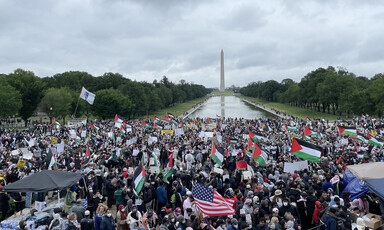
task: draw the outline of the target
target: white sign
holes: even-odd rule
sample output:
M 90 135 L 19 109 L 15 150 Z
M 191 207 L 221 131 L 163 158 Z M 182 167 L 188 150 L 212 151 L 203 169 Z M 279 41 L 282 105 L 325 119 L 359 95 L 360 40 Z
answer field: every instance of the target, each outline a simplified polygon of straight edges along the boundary
M 60 153 L 64 152 L 64 143 L 59 143 L 61 144 L 57 144 L 56 143 L 57 153 L 61 154 Z
M 214 133 L 212 132 L 205 132 L 205 137 L 212 138 Z
M 202 130 L 199 134 L 199 138 L 204 138 L 205 136 L 205 132 L 203 131 Z
M 72 139 L 75 139 L 77 135 L 76 136 L 76 131 L 74 130 L 69 130 L 70 136 Z
M 184 129 L 182 128 L 177 128 L 179 129 L 175 129 L 175 135 L 177 136 L 184 135 Z
M 295 170 L 299 171 L 301 170 L 308 169 L 308 162 L 306 161 L 298 161 L 300 162 L 295 162 L 291 163 L 287 162 L 284 163 L 284 172 L 287 172 L 293 174 Z
M 86 137 L 86 130 L 82 130 L 81 135 L 82 139 L 84 137 Z
M 222 136 L 221 135 L 217 135 L 217 141 L 220 143 L 222 143 Z
M 133 138 L 126 141 L 127 146 L 131 146 L 129 145 L 134 144 L 137 142 L 137 138 Z
M 32 159 L 33 154 L 32 153 L 28 151 L 29 152 L 23 153 L 23 158 L 28 160 Z
M 246 180 L 250 180 L 252 177 L 252 173 L 248 171 L 243 171 L 243 179 Z
M 138 149 L 134 149 L 133 152 L 133 156 L 137 156 L 139 152 L 139 150 Z
M 222 170 L 224 169 L 216 168 L 215 166 L 214 171 L 215 172 L 222 175 L 224 171 Z
M 160 173 L 160 171 L 159 167 L 153 166 L 151 166 L 150 169 L 151 173 L 158 174 L 156 173 Z
M 11 155 L 18 155 L 19 154 L 19 150 L 13 150 L 11 153 Z

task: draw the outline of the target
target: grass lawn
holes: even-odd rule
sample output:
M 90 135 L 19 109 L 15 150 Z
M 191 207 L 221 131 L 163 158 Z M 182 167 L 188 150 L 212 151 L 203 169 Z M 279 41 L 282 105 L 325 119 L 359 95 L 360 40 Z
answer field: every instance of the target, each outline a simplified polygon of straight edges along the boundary
M 220 91 L 213 91 L 212 94 L 218 96 L 230 96 L 234 94 L 234 92 L 232 91 L 222 91 L 224 92 Z
M 319 112 L 312 110 L 304 108 L 292 106 L 286 104 L 274 102 L 269 102 L 265 100 L 260 99 L 251 97 L 241 96 L 243 98 L 263 105 L 266 107 L 271 108 L 277 110 L 281 112 L 284 112 L 295 117 L 298 117 L 304 120 L 306 116 L 311 119 L 322 118 L 330 120 L 337 120 L 338 117 L 341 117 L 343 119 L 347 119 L 347 117 L 345 116 L 339 116 L 331 114 Z
M 169 113 L 171 113 L 176 116 L 178 116 L 192 108 L 194 105 L 205 100 L 206 99 L 210 97 L 208 96 L 207 96 L 200 98 L 196 99 L 183 103 L 178 104 L 152 113 L 147 116 L 152 119 L 154 115 L 155 115 L 160 118 L 166 115 L 167 111 Z M 144 117 L 146 116 L 141 116 Z

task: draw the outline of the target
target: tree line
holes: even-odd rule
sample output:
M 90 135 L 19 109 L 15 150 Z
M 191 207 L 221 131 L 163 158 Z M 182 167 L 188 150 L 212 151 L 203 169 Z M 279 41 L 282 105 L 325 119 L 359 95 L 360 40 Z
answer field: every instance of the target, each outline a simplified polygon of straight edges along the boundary
M 281 81 L 280 83 L 274 80 L 253 82 L 240 89 L 240 93 L 247 96 L 263 99 L 272 102 L 286 103 L 295 106 L 308 108 L 323 112 L 338 114 L 359 115 L 363 114 L 376 115 L 380 117 L 384 114 L 384 73 L 379 73 L 370 78 L 363 76 L 357 76 L 353 73 L 349 72 L 344 68 L 340 67 L 336 68 L 330 66 L 327 68 L 319 68 L 306 74 L 298 83 L 288 78 Z
M 40 78 L 31 71 L 27 71 L 22 69 L 16 69 L 13 73 L 7 74 L 0 74 L 0 95 L 2 99 L 0 102 L 0 117 L 5 118 L 16 115 L 27 121 L 37 111 L 44 112 L 51 118 L 64 118 L 74 114 L 80 93 L 83 86 L 88 90 L 96 95 L 93 105 L 88 104 L 85 100 L 80 99 L 76 113 L 76 117 L 93 115 L 103 119 L 113 118 L 116 113 L 127 118 L 133 118 L 151 113 L 160 109 L 166 108 L 174 104 L 180 103 L 205 96 L 210 90 L 201 85 L 189 83 L 182 79 L 177 85 L 164 76 L 161 81 L 154 81 L 151 83 L 133 81 L 118 73 L 106 73 L 101 76 L 96 77 L 86 72 L 74 71 L 70 71 L 56 74 L 52 76 Z

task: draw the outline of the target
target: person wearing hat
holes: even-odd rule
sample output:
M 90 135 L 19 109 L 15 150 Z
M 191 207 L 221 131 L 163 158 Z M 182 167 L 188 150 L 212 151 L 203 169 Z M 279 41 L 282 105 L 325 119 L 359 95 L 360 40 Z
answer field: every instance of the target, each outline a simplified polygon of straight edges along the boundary
M 274 196 L 270 197 L 270 201 L 273 202 L 277 203 L 280 208 L 283 204 L 282 195 L 282 191 L 279 189 L 277 189 L 274 194 Z
M 231 224 L 228 228 L 228 230 L 238 230 L 239 229 L 238 226 L 238 222 L 236 218 L 232 218 L 231 220 Z
M 93 219 L 90 218 L 90 212 L 91 211 L 87 210 L 86 209 L 84 218 L 81 219 L 80 224 L 81 229 L 85 229 L 94 230 L 95 228 L 94 222 Z
M 187 191 L 186 196 L 187 194 L 187 198 L 186 198 L 183 203 L 184 217 L 186 220 L 190 220 L 188 219 L 190 218 L 187 212 L 188 207 L 189 208 L 193 210 L 191 211 L 194 212 L 196 211 L 196 207 L 194 199 L 192 195 L 192 193 L 191 191 Z

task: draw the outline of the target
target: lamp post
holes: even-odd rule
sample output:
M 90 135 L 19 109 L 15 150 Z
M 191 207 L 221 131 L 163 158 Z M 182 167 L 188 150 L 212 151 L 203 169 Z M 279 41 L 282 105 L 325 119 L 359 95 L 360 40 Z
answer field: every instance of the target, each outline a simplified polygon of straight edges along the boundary
M 50 119 L 50 123 L 52 123 L 52 115 L 53 117 L 52 113 L 53 109 L 54 108 L 50 107 L 50 117 L 49 115 Z

